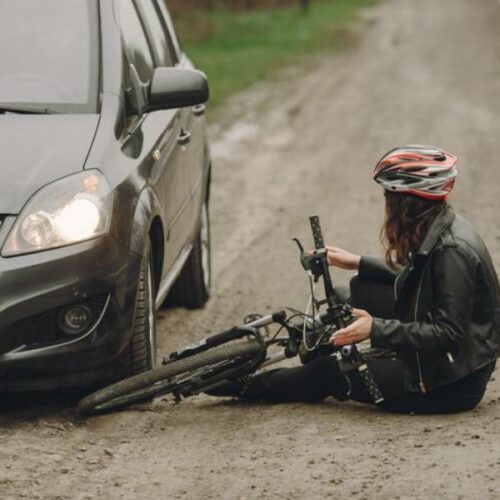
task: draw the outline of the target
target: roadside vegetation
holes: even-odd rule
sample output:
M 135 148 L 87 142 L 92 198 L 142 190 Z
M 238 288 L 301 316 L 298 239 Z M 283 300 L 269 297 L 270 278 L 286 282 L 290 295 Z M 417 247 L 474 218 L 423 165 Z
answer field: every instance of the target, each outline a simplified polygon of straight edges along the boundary
M 180 38 L 188 54 L 199 68 L 206 72 L 211 86 L 211 108 L 219 105 L 228 96 L 270 76 L 276 69 L 313 53 L 342 49 L 356 41 L 350 26 L 361 8 L 374 4 L 376 0 L 230 0 L 171 0 L 167 3 L 173 15 Z

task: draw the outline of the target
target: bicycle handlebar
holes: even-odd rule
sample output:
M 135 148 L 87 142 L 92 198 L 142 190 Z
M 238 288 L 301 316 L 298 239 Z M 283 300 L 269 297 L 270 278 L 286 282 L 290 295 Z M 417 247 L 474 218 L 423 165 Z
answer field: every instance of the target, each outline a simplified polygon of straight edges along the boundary
M 351 322 L 352 318 L 349 306 L 342 304 L 338 297 L 332 282 L 329 270 L 329 265 L 320 223 L 318 215 L 313 215 L 309 217 L 316 250 L 323 250 L 323 253 L 317 256 L 319 263 L 319 273 L 323 278 L 326 300 L 328 307 L 328 313 L 337 329 L 341 329 Z M 366 363 L 354 344 L 340 349 L 339 356 L 339 360 L 344 371 L 357 371 L 362 382 L 374 403 L 377 404 L 383 401 L 383 396 L 377 384 L 371 374 Z
M 319 219 L 319 215 L 313 215 L 309 217 L 310 221 L 310 225 L 312 230 L 315 246 L 317 250 L 325 248 L 325 246 L 321 228 Z
M 323 250 L 323 252 L 316 256 L 319 263 L 318 267 L 320 277 L 322 275 L 326 299 L 331 313 L 336 308 L 338 308 L 341 304 L 338 298 L 330 276 L 329 267 L 324 241 L 318 214 L 310 216 L 310 217 L 310 224 L 313 235 L 316 250 Z M 345 326 L 345 325 L 341 318 L 342 318 L 343 314 L 334 314 L 336 327 L 341 328 Z

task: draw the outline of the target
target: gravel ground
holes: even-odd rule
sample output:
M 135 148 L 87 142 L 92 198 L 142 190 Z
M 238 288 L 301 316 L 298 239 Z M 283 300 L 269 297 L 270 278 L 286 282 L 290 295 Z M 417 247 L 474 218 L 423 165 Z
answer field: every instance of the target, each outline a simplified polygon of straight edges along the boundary
M 500 270 L 498 144 L 500 133 L 500 68 L 500 2 L 493 0 L 390 0 L 367 12 L 357 47 L 340 54 L 326 55 L 283 72 L 279 77 L 230 100 L 212 127 L 214 168 L 212 215 L 215 285 L 212 299 L 203 311 L 168 310 L 159 312 L 161 353 L 239 322 L 247 312 L 278 309 L 284 304 L 303 308 L 307 299 L 307 283 L 290 238 L 297 236 L 310 243 L 307 215 L 319 212 L 327 241 L 361 253 L 379 253 L 378 230 L 382 221 L 383 197 L 369 175 L 376 159 L 392 146 L 407 143 L 432 143 L 460 155 L 460 176 L 451 203 L 480 229 Z M 124 412 L 81 421 L 74 416 L 68 393 L 4 399 L 0 423 L 0 498 L 37 498 L 64 499 L 119 498 L 254 499 L 379 498 L 500 498 L 500 382 L 496 376 L 479 408 L 466 414 L 447 416 L 392 415 L 364 405 L 328 400 L 321 404 L 251 405 L 201 396 L 176 405 L 162 400 Z M 351 275 L 336 271 L 337 282 L 346 283 Z

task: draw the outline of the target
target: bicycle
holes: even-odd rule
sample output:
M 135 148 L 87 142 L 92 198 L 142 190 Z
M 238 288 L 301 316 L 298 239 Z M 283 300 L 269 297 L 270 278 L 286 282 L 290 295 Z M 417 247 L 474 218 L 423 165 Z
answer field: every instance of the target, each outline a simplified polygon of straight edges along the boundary
M 289 317 L 285 309 L 266 316 L 249 314 L 242 325 L 199 341 L 174 352 L 164 359 L 162 366 L 136 375 L 99 390 L 80 400 L 77 409 L 78 414 L 86 415 L 105 412 L 148 401 L 161 395 L 172 394 L 176 401 L 220 387 L 228 381 L 251 375 L 257 371 L 284 360 L 299 355 L 302 362 L 306 363 L 318 355 L 336 355 L 344 372 L 357 370 L 373 402 L 377 405 L 383 401 L 383 396 L 368 369 L 363 357 L 354 344 L 336 349 L 330 341 L 331 335 L 354 320 L 350 305 L 340 299 L 331 279 L 319 218 L 315 214 L 309 218 L 316 249 L 311 253 L 306 253 L 300 241 L 294 237 L 300 251 L 300 262 L 309 276 L 310 298 L 305 314 L 292 308 L 285 308 L 292 313 Z M 315 296 L 315 285 L 321 277 L 324 282 L 325 299 L 318 301 Z M 273 346 L 281 347 L 280 352 L 271 356 L 268 349 Z M 277 331 L 271 335 L 269 328 L 272 324 L 277 326 Z M 324 313 L 318 314 L 323 304 L 327 307 Z M 287 336 L 279 336 L 284 331 Z

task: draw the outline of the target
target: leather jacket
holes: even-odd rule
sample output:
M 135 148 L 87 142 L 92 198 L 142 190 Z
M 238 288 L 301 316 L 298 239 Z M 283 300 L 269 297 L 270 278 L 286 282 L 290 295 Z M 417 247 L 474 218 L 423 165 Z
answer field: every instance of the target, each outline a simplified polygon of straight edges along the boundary
M 497 275 L 484 242 L 470 224 L 445 205 L 432 224 L 418 252 L 413 255 L 409 263 L 398 273 L 393 272 L 378 259 L 362 257 L 359 270 L 360 278 L 389 282 L 393 283 L 396 297 L 395 319 L 374 318 L 371 334 L 371 347 L 395 350 L 405 365 L 405 388 L 410 391 L 426 392 L 457 380 L 490 363 L 495 361 L 500 351 L 500 289 Z

